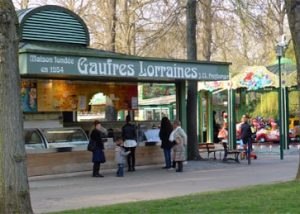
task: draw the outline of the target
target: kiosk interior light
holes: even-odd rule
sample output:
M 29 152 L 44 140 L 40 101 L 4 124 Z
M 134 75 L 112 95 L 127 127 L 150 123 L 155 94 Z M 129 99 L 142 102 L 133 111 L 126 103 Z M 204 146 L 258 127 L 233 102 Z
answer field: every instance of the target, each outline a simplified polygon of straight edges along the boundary
M 52 134 L 67 133 L 73 133 L 76 131 L 72 130 L 55 130 L 51 131 L 47 131 L 47 133 Z

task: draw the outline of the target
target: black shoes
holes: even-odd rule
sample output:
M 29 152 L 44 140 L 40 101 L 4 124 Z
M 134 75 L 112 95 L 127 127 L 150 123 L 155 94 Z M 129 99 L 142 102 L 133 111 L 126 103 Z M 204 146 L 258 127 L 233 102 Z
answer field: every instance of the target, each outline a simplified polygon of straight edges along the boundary
M 97 175 L 93 175 L 92 177 L 105 177 L 101 174 L 95 174 Z
M 128 172 L 132 171 L 136 171 L 134 167 L 132 168 L 128 168 Z

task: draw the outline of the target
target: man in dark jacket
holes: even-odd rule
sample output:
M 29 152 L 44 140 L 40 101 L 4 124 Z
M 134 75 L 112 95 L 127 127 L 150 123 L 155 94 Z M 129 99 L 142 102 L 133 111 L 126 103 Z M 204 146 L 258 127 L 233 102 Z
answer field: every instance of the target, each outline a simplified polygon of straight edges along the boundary
M 243 115 L 241 121 L 242 119 L 241 132 L 241 138 L 243 142 L 244 145 L 248 144 L 251 140 L 251 137 L 252 133 L 251 128 L 247 121 L 248 119 L 249 118 L 245 115 Z
M 129 155 L 127 156 L 128 170 L 129 171 L 135 171 L 135 150 L 137 145 L 136 138 L 136 127 L 132 124 L 130 123 L 131 119 L 129 115 L 127 115 L 126 118 L 126 123 L 122 128 L 122 137 L 124 141 L 124 145 L 125 149 L 126 152 L 130 151 Z

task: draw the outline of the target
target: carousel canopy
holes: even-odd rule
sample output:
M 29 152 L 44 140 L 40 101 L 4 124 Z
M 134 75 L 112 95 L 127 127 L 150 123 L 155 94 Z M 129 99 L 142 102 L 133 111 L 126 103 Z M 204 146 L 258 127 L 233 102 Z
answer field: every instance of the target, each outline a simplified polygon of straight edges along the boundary
M 257 90 L 268 87 L 279 87 L 278 64 L 266 67 L 264 66 L 247 66 L 242 69 L 239 73 L 228 81 L 218 81 L 198 82 L 198 90 L 202 90 L 213 91 L 231 88 L 235 89 L 240 88 L 247 88 L 247 90 Z M 282 78 L 282 86 L 292 87 L 297 85 L 297 72 L 296 65 L 292 64 L 281 64 Z M 286 58 L 282 58 L 285 59 L 283 63 L 288 63 L 293 62 Z
M 247 90 L 256 90 L 261 89 L 267 87 L 278 87 L 279 83 L 278 78 L 278 76 L 270 71 L 264 66 L 248 66 L 244 68 L 243 67 L 242 71 L 231 79 L 232 84 L 232 88 L 236 89 L 237 88 L 247 88 Z

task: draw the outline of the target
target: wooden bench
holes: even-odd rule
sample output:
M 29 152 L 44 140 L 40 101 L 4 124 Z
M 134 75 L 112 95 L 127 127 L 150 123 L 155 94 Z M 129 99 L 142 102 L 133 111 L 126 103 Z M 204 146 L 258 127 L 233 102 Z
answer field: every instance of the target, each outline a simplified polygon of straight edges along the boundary
M 237 161 L 235 162 L 240 163 L 239 160 L 240 151 L 235 149 L 229 149 L 227 143 L 222 143 L 224 148 L 224 156 L 223 161 L 232 160 Z
M 205 153 L 203 152 L 207 153 L 207 159 L 211 158 L 209 157 L 212 152 L 214 156 L 213 157 L 214 160 L 216 160 L 216 152 L 220 152 L 225 150 L 224 149 L 220 149 L 216 148 L 215 144 L 211 143 L 200 143 L 198 148 L 199 148 L 199 152 L 201 153 Z

